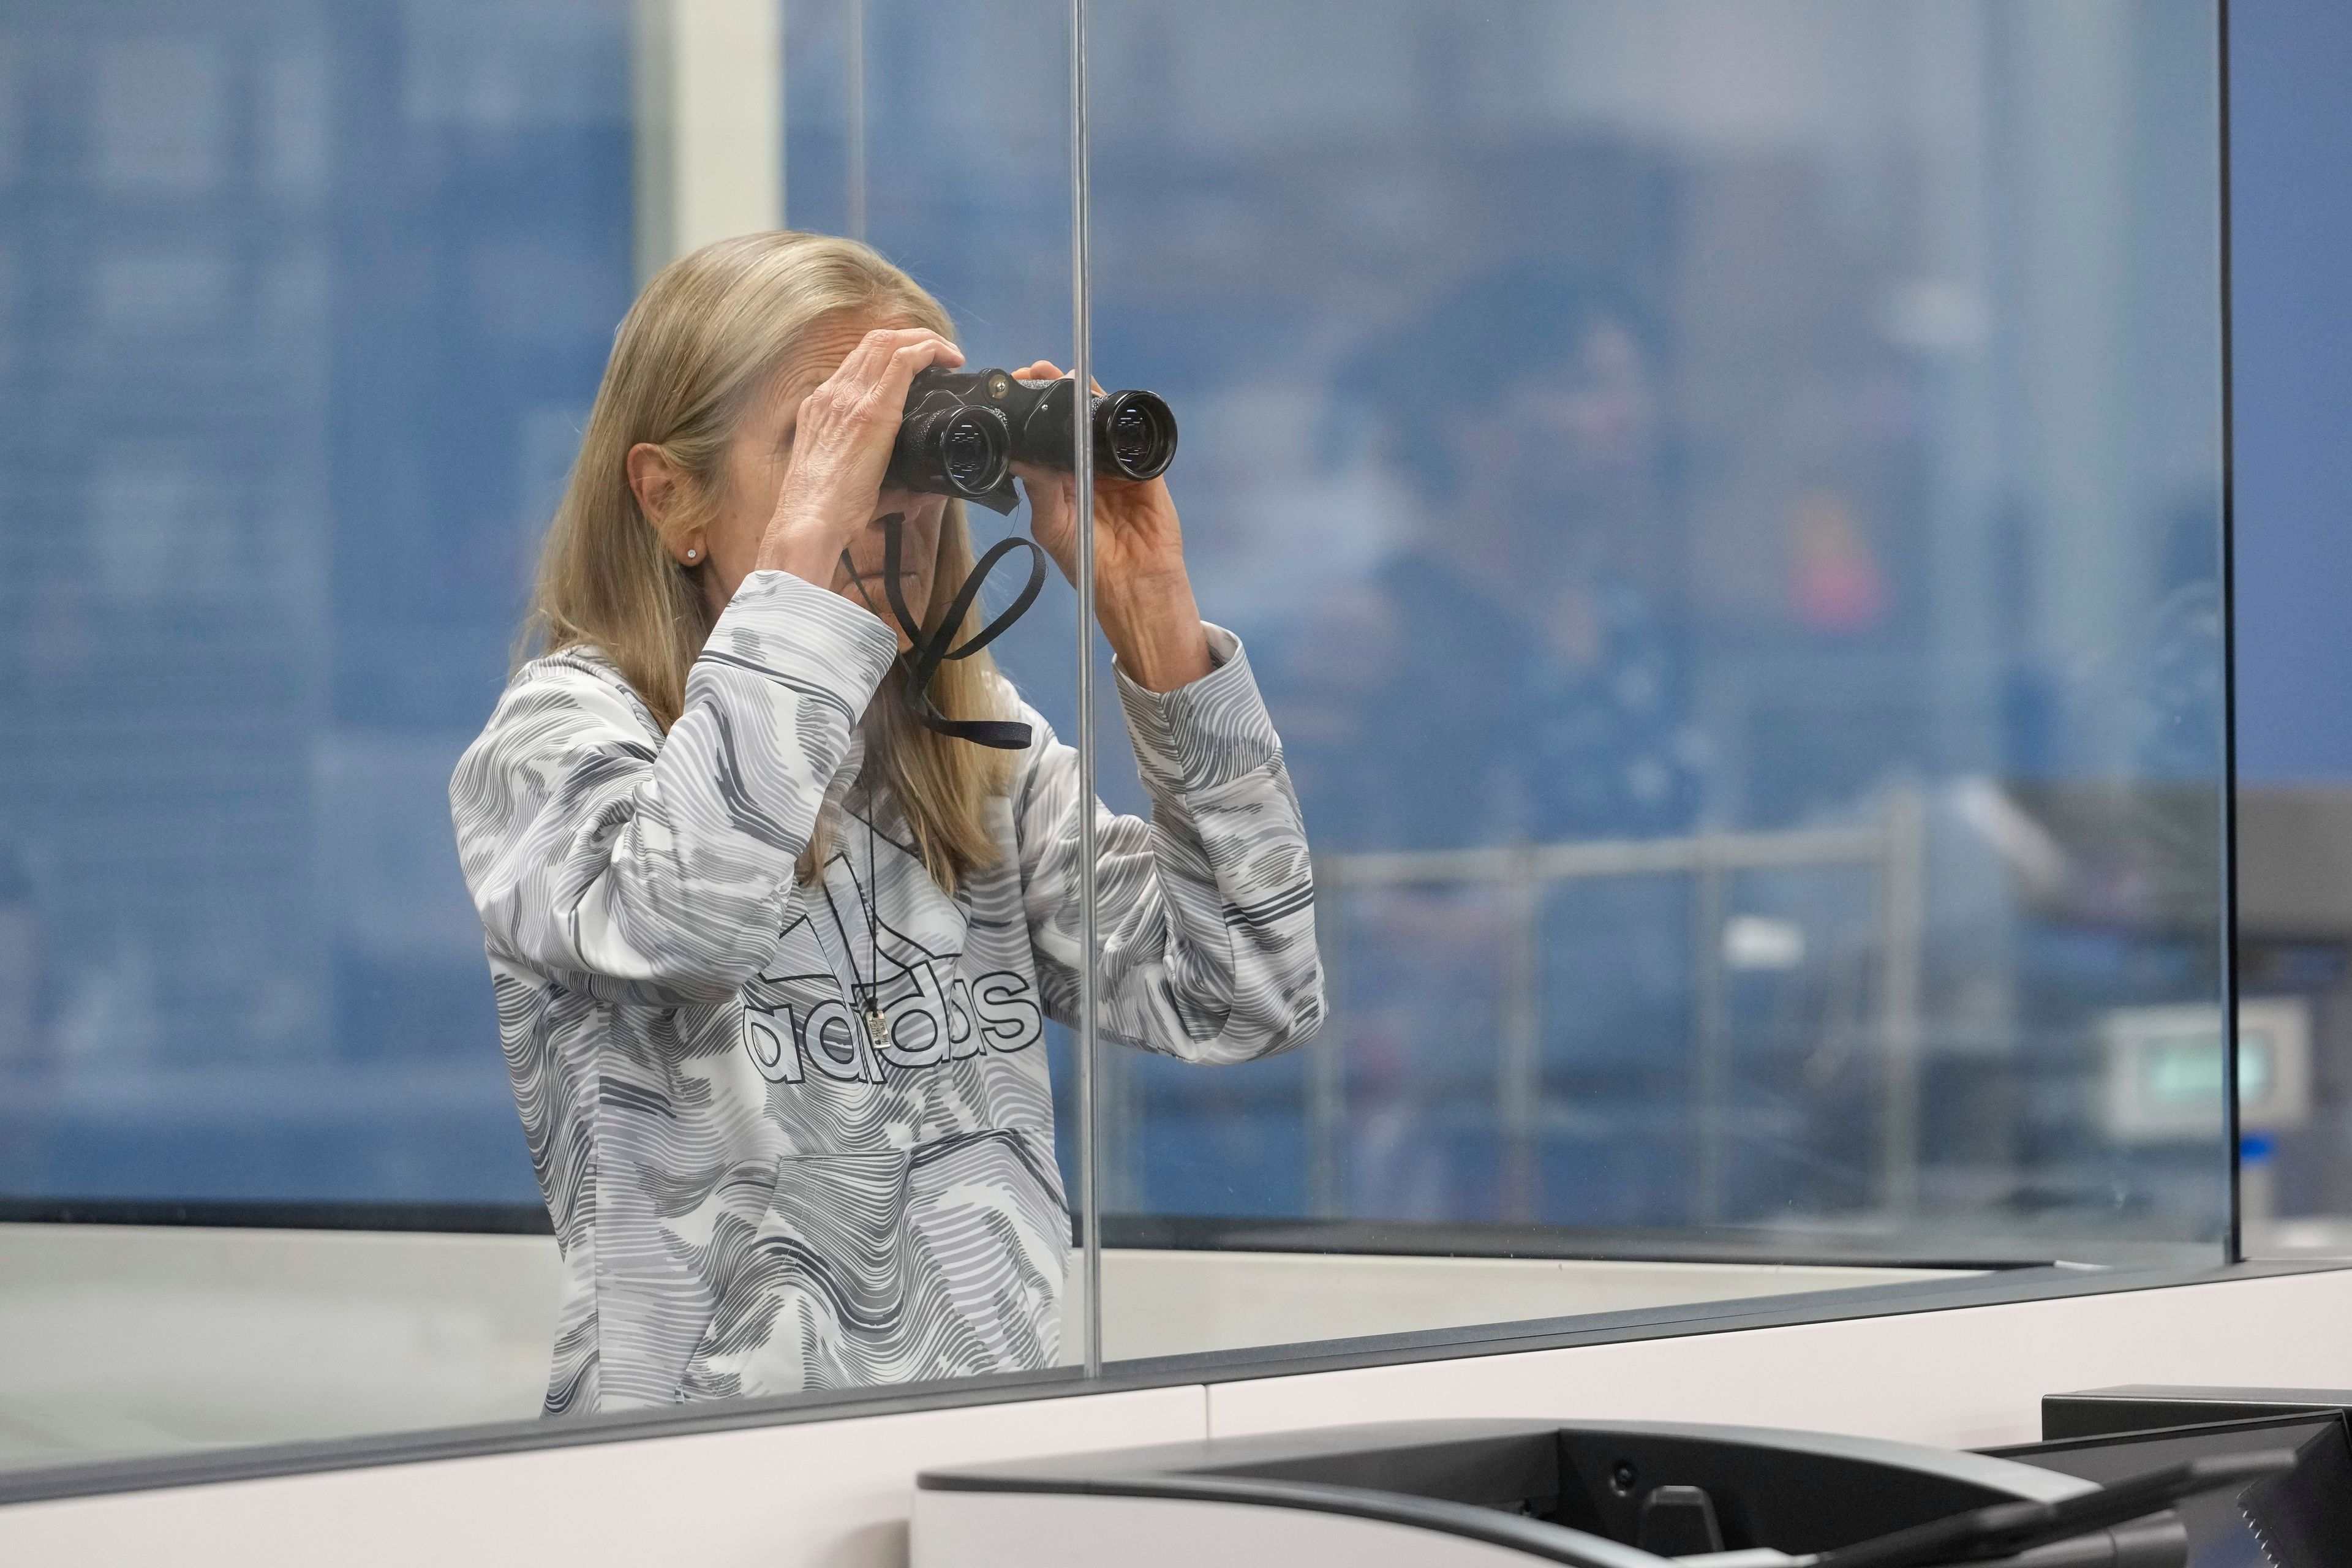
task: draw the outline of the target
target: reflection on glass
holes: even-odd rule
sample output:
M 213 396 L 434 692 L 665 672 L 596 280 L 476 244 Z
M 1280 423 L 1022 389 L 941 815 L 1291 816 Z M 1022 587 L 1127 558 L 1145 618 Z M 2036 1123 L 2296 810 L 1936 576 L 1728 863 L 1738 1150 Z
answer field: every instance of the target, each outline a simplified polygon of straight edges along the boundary
M 861 117 L 806 85 L 840 83 L 853 7 L 263 1 L 199 14 L 37 5 L 0 20 L 0 386 L 21 437 L 10 460 L 41 526 L 24 533 L 5 592 L 22 635 L 0 710 L 20 743 L 0 760 L 0 1192 L 16 1216 L 345 1223 L 340 1234 L 8 1226 L 0 1337 L 40 1345 L 0 1374 L 0 1464 L 513 1417 L 559 1409 L 1031 1365 L 1053 1361 L 1066 1242 L 1043 1068 L 961 1084 L 971 1106 L 904 1105 L 860 1128 L 877 1170 L 943 1129 L 989 1135 L 934 1163 L 944 1189 L 993 1169 L 994 1207 L 947 1198 L 892 1228 L 880 1274 L 837 1246 L 810 1299 L 906 1342 L 862 1361 L 845 1352 L 793 1360 L 791 1378 L 751 1367 L 762 1263 L 731 1226 L 771 1188 L 872 1189 L 718 1140 L 624 1183 L 563 1062 L 520 1051 L 522 1119 L 483 963 L 484 932 L 451 839 L 449 776 L 499 699 L 548 520 L 557 511 L 617 326 L 652 267 L 746 228 L 865 229 L 946 300 L 976 364 L 1067 359 L 1066 50 L 1059 15 L 925 13 L 924 37 L 989 62 L 997 110 L 977 124 L 919 92 L 904 54 L 885 52 Z M 1034 1057 L 1040 998 L 937 976 L 940 1006 L 918 1006 L 879 1043 L 822 1020 L 774 967 L 793 1053 L 740 1027 L 725 1050 L 643 1016 L 633 1042 L 677 1068 L 633 1085 L 686 1106 L 887 1053 L 961 1048 L 984 1029 L 1002 1063 Z M 651 1313 L 658 1342 L 611 1345 L 583 1332 L 576 1281 L 646 1258 L 727 1262 L 682 1276 L 687 1302 Z M 1075 600 L 1065 585 L 996 648 L 1051 708 L 1067 687 Z M 1007 1265 L 959 1278 L 972 1300 L 911 1300 L 908 1248 Z M 617 728 L 544 776 L 635 766 L 625 693 Z M 925 931 L 847 928 L 914 988 Z M 695 142 L 712 124 L 782 130 L 773 145 Z M 573 999 L 646 979 L 588 966 Z M 567 1227 L 567 1257 L 544 1236 L 541 1180 Z M 506 1234 L 397 1236 L 376 1226 L 485 1226 Z M 841 170 L 857 168 L 875 198 L 846 208 Z M 916 1017 L 938 1018 L 960 1039 L 916 1039 Z
M 498 1021 L 447 826 L 446 776 L 499 689 L 531 550 L 562 487 L 615 322 L 632 297 L 631 27 L 625 5 L 270 3 L 98 8 L 39 0 L 0 16 L 0 378 L 13 496 L 0 669 L 0 1192 L 10 1217 L 72 1217 L 226 1218 L 275 1226 L 329 1206 L 360 1226 L 405 1218 L 358 1205 L 480 1205 L 432 1224 L 529 1223 L 537 1192 L 495 1042 Z M 39 1225 L 0 1226 L 0 1465 L 528 1415 L 545 1383 L 554 1250 L 541 1235 L 436 1236 Z
M 1206 1079 L 1108 1054 L 1107 1333 L 1114 1354 L 1326 1332 L 1315 1309 L 1192 1330 L 1154 1317 L 1164 1269 L 1219 1268 L 1239 1295 L 1310 1294 L 1283 1256 L 1368 1252 L 1976 1263 L 2217 1257 L 2227 1192 L 2220 1125 L 2221 658 L 2214 8 L 2195 1 L 2087 7 L 1818 1 L 1357 5 L 1339 33 L 1320 5 L 1103 2 L 1094 8 L 1097 344 L 1103 363 L 1170 394 L 1188 420 L 1179 480 L 1202 593 L 1254 646 L 1314 840 L 1333 1020 L 1306 1052 Z M 1400 1274 L 1392 1329 L 1493 1317 L 1466 1285 L 1417 1298 Z M 2150 1009 L 2198 1012 L 2194 1049 L 2112 1047 Z M 1725 1266 L 1715 1294 L 1785 1288 Z M 1547 1310 L 1589 1305 L 1570 1282 Z
M 1723 0 L 1365 5 L 1101 2 L 1095 13 L 1095 356 L 1105 382 L 1168 395 L 1186 432 L 1173 479 L 1200 601 L 1249 646 L 1317 855 L 1315 928 L 1334 1016 L 1309 1047 L 1213 1072 L 1115 1046 L 1102 1052 L 1111 1354 L 1282 1341 L 1906 1277 L 1842 1265 L 2210 1257 L 2223 1216 L 2212 10 L 2196 1 Z M 0 1185 L 11 1203 L 468 1204 L 465 1223 L 541 1224 L 445 784 L 500 692 L 512 631 L 623 311 L 699 211 L 659 171 L 676 126 L 643 76 L 647 6 L 310 0 L 107 11 L 43 0 L 0 19 L 0 375 L 18 506 L 0 709 Z M 545 1237 L 81 1235 L 10 1226 L 0 1338 L 51 1351 L 0 1369 L 0 1464 L 520 1415 L 540 1405 L 565 1278 Z M 782 52 L 716 48 L 729 82 L 782 84 L 783 188 L 723 227 L 862 233 L 946 306 L 975 365 L 1068 359 L 1066 46 L 1057 8 L 898 0 L 712 1 L 674 16 L 781 30 Z M 2246 1005 L 2240 1085 L 2252 1194 L 2266 1139 L 2311 1121 L 2312 1016 L 2287 996 Z M 1058 734 L 1076 738 L 1071 593 L 1060 580 L 992 653 Z M 1095 682 L 1111 807 L 1144 812 L 1109 670 Z M 679 1361 L 730 1387 L 716 1301 Z M 652 1227 L 727 1213 L 726 1184 L 670 1194 Z M 784 1070 L 783 1048 L 739 1033 L 730 1071 Z
M 631 296 L 628 30 L 625 6 L 260 5 L 108 12 L 48 2 L 12 7 L 0 25 L 0 202 L 6 208 L 5 388 L 20 513 L 4 586 L 14 627 L 0 707 L 15 740 L 0 762 L 0 970 L 23 979 L 0 1014 L 19 1020 L 0 1058 L 0 1189 L 17 1198 L 530 1201 L 530 1169 L 483 1041 L 496 1016 L 478 976 L 479 936 L 447 845 L 440 784 L 498 690 L 529 551 L 560 486 L 615 321 Z

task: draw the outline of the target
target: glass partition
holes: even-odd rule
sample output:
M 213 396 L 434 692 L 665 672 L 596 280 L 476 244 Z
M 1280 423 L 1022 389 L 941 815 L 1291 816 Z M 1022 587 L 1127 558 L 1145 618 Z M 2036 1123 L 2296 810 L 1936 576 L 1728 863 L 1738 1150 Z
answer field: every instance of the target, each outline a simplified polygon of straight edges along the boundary
M 622 318 L 652 270 L 710 239 L 781 226 L 866 235 L 946 306 L 975 365 L 1067 359 L 1072 331 L 1066 22 L 1033 8 L 604 0 L 255 0 L 217 6 L 17 5 L 0 23 L 0 388 L 11 492 L 0 763 L 0 1466 L 305 1437 L 667 1401 L 617 1385 L 606 1345 L 604 1400 L 574 1390 L 598 1373 L 567 1277 L 624 1222 L 706 1300 L 679 1384 L 699 1396 L 824 1388 L 1055 1361 L 1066 1226 L 1047 1116 L 1020 1117 L 1037 1169 L 1005 1206 L 1023 1231 L 1011 1290 L 1032 1342 L 876 1351 L 793 1377 L 743 1369 L 739 1347 L 778 1298 L 757 1289 L 757 1258 L 822 1222 L 721 1174 L 782 1148 L 692 1150 L 634 1184 L 605 1116 L 583 1163 L 575 1089 L 501 1014 L 452 830 L 452 773 L 501 697 L 543 538 L 564 494 Z M 693 1008 L 643 1013 L 641 1049 L 592 1066 L 608 1112 L 627 1088 L 677 1119 L 712 1098 L 783 1125 L 793 1086 L 814 1079 L 865 1104 L 913 1100 L 930 1050 L 910 1021 L 838 1084 L 846 1029 L 791 1039 Z M 997 647 L 1001 667 L 1048 710 L 1072 685 L 1074 597 L 1062 586 Z M 908 1282 L 901 1237 L 874 1273 L 822 1279 L 893 1345 L 956 1323 Z M 841 923 L 889 1025 L 921 1008 L 915 959 L 855 913 Z M 985 1080 L 993 1110 L 1044 1104 L 1044 1070 L 1016 1075 L 1004 1031 L 933 1076 Z M 908 1224 L 935 1253 L 1005 1217 L 936 1191 Z M 986 58 L 997 107 L 977 119 L 934 88 L 941 69 Z M 771 962 L 745 994 L 758 1018 L 812 1015 Z M 620 769 L 651 743 L 626 715 L 602 744 Z M 861 899 L 874 848 L 837 835 Z M 1013 1186 L 980 1149 L 958 1180 Z M 559 1258 L 541 1188 L 570 1215 Z M 982 549 L 1013 524 L 974 507 Z
M 2352 1041 L 2352 880 L 2335 869 L 2336 846 L 2352 844 L 2352 729 L 2313 717 L 2344 711 L 2352 685 L 2352 643 L 2329 616 L 2308 614 L 2311 600 L 2345 574 L 2352 535 L 2334 526 L 2344 470 L 2332 460 L 2352 406 L 2352 363 L 2327 351 L 2314 315 L 2336 308 L 2329 279 L 2309 273 L 2305 219 L 2339 209 L 2315 203 L 2301 171 L 2302 149 L 2344 133 L 2352 105 L 2327 88 L 2352 47 L 2352 14 L 2327 10 L 2291 13 L 2240 6 L 2231 19 L 2232 268 L 2237 549 L 2234 565 L 2237 951 L 2242 993 L 2264 1003 L 2285 1064 L 2264 1104 L 2241 1106 L 2240 1230 L 2248 1257 L 2352 1257 L 2352 1077 L 2341 1066 Z
M 1071 14 L 1000 0 L 242 0 L 201 10 L 36 2 L 0 20 L 0 391 L 13 494 L 0 759 L 0 1465 L 5 1467 L 911 1382 L 1109 1361 L 1923 1279 L 2016 1265 L 2218 1261 L 2231 1219 L 2224 1062 L 2251 1102 L 2300 1083 L 2294 1031 L 2268 1014 L 2227 1031 L 2218 132 L 2211 0 L 1570 0 L 1486 5 L 1085 0 L 1090 184 L 1073 170 Z M 1096 378 L 1167 397 L 1184 433 L 1169 480 L 1205 635 L 1174 652 L 1136 629 L 1134 553 L 1103 547 L 1091 666 L 1061 571 L 989 655 L 1070 752 L 1024 752 L 982 816 L 1010 853 L 943 892 L 925 851 L 829 760 L 834 837 L 730 1011 L 639 951 L 570 982 L 486 956 L 450 815 L 499 794 L 459 767 L 505 690 L 538 556 L 583 455 L 619 322 L 656 269 L 709 241 L 781 226 L 866 239 L 945 308 L 973 367 L 1071 366 L 1081 287 Z M 625 1376 L 579 1307 L 599 1248 L 668 1269 L 686 1314 Z M 743 860 L 779 849 L 754 783 L 716 763 L 707 818 L 740 831 L 675 907 L 726 908 Z M 793 626 L 844 621 L 805 669 L 767 666 L 784 621 L 717 651 L 815 701 L 877 648 L 820 600 Z M 771 1331 L 832 1313 L 885 1350 L 794 1359 Z M 670 743 L 622 732 L 567 776 L 583 799 Z M 604 1044 L 549 1051 L 569 1004 L 642 1009 Z M 1102 859 L 1082 875 L 1076 756 L 1096 763 Z M 566 1117 L 591 1079 L 599 1114 L 659 1125 L 640 1143 Z M 1064 1227 L 1103 1237 L 1099 1310 Z M 970 508 L 979 549 L 1038 523 Z M 593 858 L 623 826 L 592 814 L 564 852 Z M 1102 1037 L 1071 1037 L 1089 964 Z M 995 942 L 1019 963 L 963 973 Z
M 2219 1259 L 2229 1218 L 2223 1102 L 2223 654 L 2216 10 L 2202 0 L 2073 5 L 1814 0 L 1351 5 L 1344 28 L 1318 4 L 1090 5 L 1095 340 L 1105 382 L 1161 390 L 1186 420 L 1176 485 L 1201 602 L 1249 646 L 1311 837 L 1329 1019 L 1311 1046 L 1215 1073 L 1118 1048 L 1103 1054 L 1106 1340 L 1113 1358 L 1888 1279 L 1882 1268 Z M 1616 1274 L 1559 1268 L 1560 1258 L 1626 1259 Z
M 12 671 L 0 694 L 16 742 L 0 766 L 13 902 L 27 930 L 0 1138 L 10 1196 L 294 1201 L 536 1201 L 501 1063 L 481 1047 L 497 1027 L 475 919 L 448 840 L 446 779 L 503 683 L 530 550 L 564 478 L 615 321 L 632 296 L 628 41 L 625 7 L 249 5 L 213 8 L 17 6 L 5 23 L 6 403 L 10 410 Z

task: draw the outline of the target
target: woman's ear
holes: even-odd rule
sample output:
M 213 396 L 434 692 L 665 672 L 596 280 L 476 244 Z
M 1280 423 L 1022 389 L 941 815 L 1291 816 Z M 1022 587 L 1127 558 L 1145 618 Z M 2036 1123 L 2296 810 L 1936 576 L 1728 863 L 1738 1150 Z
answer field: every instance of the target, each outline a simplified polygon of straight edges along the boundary
M 640 510 L 673 556 L 688 566 L 701 564 L 708 553 L 699 528 L 680 529 L 686 509 L 681 504 L 687 479 L 657 445 L 640 442 L 630 448 L 625 458 L 626 476 Z

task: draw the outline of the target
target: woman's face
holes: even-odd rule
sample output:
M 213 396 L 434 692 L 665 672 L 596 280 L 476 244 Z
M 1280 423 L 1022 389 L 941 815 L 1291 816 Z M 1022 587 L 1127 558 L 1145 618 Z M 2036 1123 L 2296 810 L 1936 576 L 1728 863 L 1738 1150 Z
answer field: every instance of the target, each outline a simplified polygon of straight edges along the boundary
M 867 331 L 921 324 L 898 319 L 845 317 L 821 322 L 806 333 L 742 416 L 723 459 L 722 492 L 709 528 L 709 562 L 701 577 L 714 616 L 730 599 L 752 566 L 791 466 L 796 416 L 803 400 L 831 375 Z M 829 586 L 868 606 L 887 624 L 898 626 L 884 583 L 885 519 L 895 515 L 902 521 L 901 591 L 910 613 L 920 618 L 929 605 L 946 497 L 885 487 L 877 497 L 869 524 L 852 539 Z M 898 627 L 902 650 L 911 646 L 906 628 Z

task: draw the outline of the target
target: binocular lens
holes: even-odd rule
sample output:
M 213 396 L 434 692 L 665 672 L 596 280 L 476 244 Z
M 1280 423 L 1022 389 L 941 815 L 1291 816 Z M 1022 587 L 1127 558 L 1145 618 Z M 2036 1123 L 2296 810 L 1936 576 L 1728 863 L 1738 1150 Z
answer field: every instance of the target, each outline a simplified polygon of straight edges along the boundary
M 1115 462 L 1123 469 L 1137 466 L 1145 460 L 1150 451 L 1151 433 L 1149 421 L 1140 410 L 1130 407 L 1120 411 L 1110 421 L 1110 440 Z
M 1162 399 L 1149 392 L 1132 391 L 1115 394 L 1100 401 L 1097 416 L 1097 453 L 1108 467 L 1128 479 L 1141 480 L 1158 477 L 1171 465 L 1178 440 L 1172 412 Z
M 996 468 L 996 452 L 982 432 L 968 423 L 958 422 L 945 432 L 941 440 L 943 467 L 948 477 L 968 491 L 983 490 L 992 488 Z
M 1067 472 L 1075 458 L 1076 386 L 1070 377 L 1031 383 L 997 369 L 964 373 L 931 367 L 918 373 L 911 382 L 886 482 L 919 491 L 960 497 L 1010 515 L 1020 503 L 1010 476 L 1013 462 Z M 1139 481 L 1156 479 L 1171 465 L 1177 447 L 1177 423 L 1169 404 L 1151 392 L 1131 389 L 1092 397 L 1085 404 L 1095 471 Z
M 887 474 L 888 481 L 921 490 L 975 500 L 990 496 L 1007 482 L 1012 439 L 1004 416 L 991 407 L 967 405 L 918 414 L 903 421 Z

